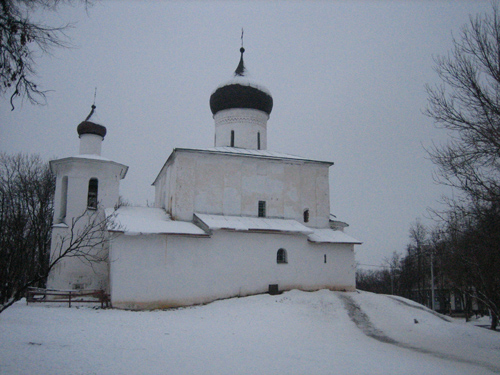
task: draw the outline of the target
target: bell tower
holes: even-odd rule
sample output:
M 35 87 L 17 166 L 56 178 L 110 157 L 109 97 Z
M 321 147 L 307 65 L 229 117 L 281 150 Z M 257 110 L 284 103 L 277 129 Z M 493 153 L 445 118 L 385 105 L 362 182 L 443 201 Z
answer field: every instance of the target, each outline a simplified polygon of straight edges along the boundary
M 75 156 L 50 161 L 51 170 L 56 176 L 56 187 L 54 199 L 54 216 L 51 247 L 51 259 L 55 259 L 71 245 L 71 241 L 89 229 L 89 226 L 98 225 L 105 219 L 104 208 L 115 207 L 119 201 L 119 183 L 126 175 L 128 167 L 122 164 L 112 161 L 101 156 L 101 146 L 106 134 L 106 128 L 102 125 L 89 121 L 96 108 L 94 104 L 90 113 L 85 120 L 76 127 L 80 139 L 79 154 Z M 106 289 L 108 284 L 108 264 L 91 264 L 85 259 L 80 259 L 76 257 L 65 257 L 52 271 L 47 282 L 47 287 L 55 289 Z M 103 255 L 108 250 L 101 245 L 94 249 L 92 243 L 95 239 L 85 238 L 83 243 L 87 243 L 87 251 L 91 252 L 90 259 L 95 254 Z

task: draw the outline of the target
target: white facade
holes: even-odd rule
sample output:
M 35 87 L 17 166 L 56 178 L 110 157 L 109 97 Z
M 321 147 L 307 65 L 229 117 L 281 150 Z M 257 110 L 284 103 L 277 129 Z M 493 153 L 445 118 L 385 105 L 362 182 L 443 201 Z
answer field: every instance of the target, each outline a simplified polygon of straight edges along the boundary
M 192 221 L 194 212 L 225 215 L 258 216 L 258 207 L 259 201 L 266 203 L 266 217 L 292 219 L 303 222 L 305 209 L 309 212 L 309 220 L 306 225 L 325 229 L 329 224 L 329 187 L 328 170 L 332 163 L 316 161 L 275 153 L 240 150 L 229 148 L 199 149 L 176 149 L 171 155 L 154 183 L 156 189 L 155 206 L 164 208 L 177 220 Z
M 329 169 L 334 163 L 267 151 L 267 124 L 273 103 L 270 93 L 265 89 L 248 81 L 244 75 L 243 48 L 240 63 L 235 73 L 238 77 L 214 91 L 210 99 L 211 110 L 214 115 L 215 147 L 203 149 L 175 148 L 153 183 L 155 190 L 155 207 L 115 207 L 119 199 L 119 183 L 126 173 L 128 167 L 100 157 L 101 143 L 106 131 L 104 127 L 86 121 L 78 126 L 81 156 L 50 162 L 57 177 L 52 252 L 56 252 L 64 235 L 69 233 L 71 220 L 87 210 L 98 180 L 98 205 L 90 209 L 108 217 L 109 250 L 109 261 L 91 269 L 75 258 L 66 259 L 50 275 L 48 286 L 59 289 L 108 289 L 113 307 L 129 309 L 160 308 L 204 303 L 223 298 L 290 289 L 315 290 L 323 288 L 350 291 L 355 290 L 355 270 L 354 245 L 361 243 L 342 232 L 346 224 L 330 220 Z
M 130 309 L 161 308 L 206 303 L 217 299 L 263 293 L 269 291 L 269 285 L 277 285 L 280 290 L 298 289 L 305 290 L 316 290 L 325 288 L 350 291 L 354 291 L 355 265 L 352 244 L 317 244 L 309 242 L 306 236 L 300 234 L 256 233 L 237 232 L 217 230 L 208 238 L 200 238 L 175 235 L 152 235 L 133 236 L 121 235 L 114 240 L 110 256 L 110 277 L 112 302 L 114 307 Z M 279 249 L 286 249 L 287 263 L 277 263 L 277 253 Z

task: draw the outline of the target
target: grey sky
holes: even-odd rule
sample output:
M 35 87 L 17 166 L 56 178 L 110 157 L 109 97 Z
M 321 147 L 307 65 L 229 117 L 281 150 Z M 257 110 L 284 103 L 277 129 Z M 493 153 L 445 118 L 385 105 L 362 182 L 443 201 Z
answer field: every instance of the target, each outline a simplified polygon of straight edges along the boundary
M 0 151 L 38 153 L 46 159 L 75 155 L 78 151 L 77 125 L 88 115 L 97 86 L 97 107 L 95 120 L 108 128 L 101 155 L 129 166 L 129 172 L 121 187 L 121 195 L 133 203 L 143 205 L 154 200 L 153 180 L 174 147 L 213 147 L 214 128 L 208 101 L 213 89 L 230 78 L 238 63 L 241 27 L 245 29 L 245 63 L 254 80 L 268 88 L 273 95 L 274 106 L 268 125 L 268 149 L 333 162 L 331 170 L 331 212 L 350 224 L 347 233 L 365 242 L 357 250 L 357 260 L 363 264 L 379 264 L 394 251 L 404 252 L 410 224 L 418 217 L 425 218 L 428 207 L 438 207 L 439 195 L 452 193 L 432 180 L 433 167 L 422 148 L 447 139 L 422 112 L 426 105 L 425 83 L 438 83 L 432 57 L 450 51 L 453 37 L 472 14 L 489 12 L 490 1 L 412 1 L 236 2 L 102 1 L 85 12 L 82 6 L 64 7 L 56 14 L 40 15 L 52 24 L 76 23 L 68 33 L 75 48 L 55 51 L 53 55 L 38 60 L 38 72 L 43 89 L 50 90 L 47 107 L 34 107 L 26 103 L 11 113 L 7 99 L 0 101 Z

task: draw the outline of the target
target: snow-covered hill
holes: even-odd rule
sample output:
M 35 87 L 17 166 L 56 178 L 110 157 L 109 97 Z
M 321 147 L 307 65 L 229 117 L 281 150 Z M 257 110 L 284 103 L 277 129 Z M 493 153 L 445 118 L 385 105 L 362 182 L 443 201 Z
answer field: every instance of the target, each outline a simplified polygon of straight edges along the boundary
M 368 293 L 338 293 L 325 290 L 309 293 L 294 290 L 277 296 L 263 295 L 219 301 L 207 305 L 174 310 L 139 312 L 93 309 L 87 306 L 71 309 L 61 306 L 16 304 L 0 315 L 0 374 L 351 374 L 477 374 L 500 373 L 500 334 L 442 317 L 410 301 L 399 298 Z

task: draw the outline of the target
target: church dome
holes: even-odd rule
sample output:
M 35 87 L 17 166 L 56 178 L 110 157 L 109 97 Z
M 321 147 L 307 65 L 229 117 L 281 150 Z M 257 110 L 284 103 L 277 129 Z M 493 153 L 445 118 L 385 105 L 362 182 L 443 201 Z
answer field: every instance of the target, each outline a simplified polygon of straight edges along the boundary
M 264 112 L 270 115 L 273 105 L 273 100 L 269 91 L 264 87 L 256 84 L 248 79 L 243 60 L 243 54 L 245 50 L 242 46 L 240 50 L 241 56 L 238 66 L 234 73 L 234 77 L 230 81 L 219 87 L 213 92 L 210 98 L 210 106 L 211 110 L 214 115 L 221 110 L 236 108 L 243 108 L 256 109 Z
M 105 127 L 101 125 L 88 121 L 83 121 L 78 125 L 77 130 L 77 131 L 80 136 L 83 134 L 95 134 L 100 136 L 104 138 L 106 134 L 107 131 Z
M 101 136 L 103 139 L 105 136 L 107 131 L 105 127 L 103 126 L 90 121 L 88 121 L 93 114 L 95 110 L 96 106 L 92 104 L 92 108 L 90 113 L 85 120 L 78 125 L 77 130 L 77 131 L 79 135 L 80 136 L 84 134 L 93 134 Z

